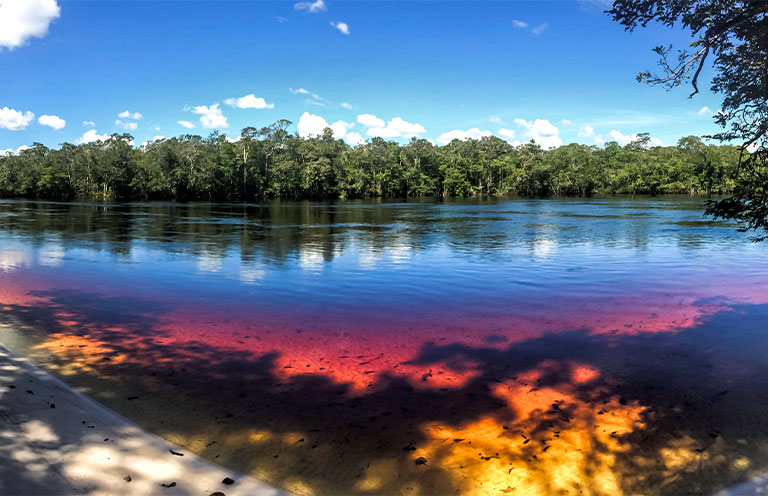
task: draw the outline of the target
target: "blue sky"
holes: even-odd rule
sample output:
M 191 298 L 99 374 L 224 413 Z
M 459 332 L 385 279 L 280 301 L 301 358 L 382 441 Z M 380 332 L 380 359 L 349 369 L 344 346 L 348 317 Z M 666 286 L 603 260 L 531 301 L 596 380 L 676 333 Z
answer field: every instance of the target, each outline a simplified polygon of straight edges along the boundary
M 629 34 L 602 12 L 606 4 L 584 1 L 449 1 L 315 1 L 315 3 L 236 1 L 117 1 L 5 0 L 0 19 L 34 6 L 37 24 L 0 22 L 0 33 L 9 26 L 20 32 L 0 36 L 0 152 L 38 141 L 50 146 L 91 139 L 116 132 L 131 132 L 137 145 L 156 136 L 175 136 L 185 133 L 206 135 L 215 128 L 233 137 L 246 125 L 263 126 L 283 117 L 295 123 L 291 130 L 312 134 L 331 124 L 338 135 L 354 143 L 377 135 L 398 140 L 417 135 L 441 143 L 451 138 L 495 134 L 516 143 L 534 138 L 546 146 L 575 142 L 594 144 L 615 140 L 626 142 L 634 133 L 647 132 L 664 144 L 674 144 L 681 136 L 717 132 L 711 116 L 719 107 L 719 98 L 706 91 L 689 100 L 687 87 L 670 92 L 635 82 L 637 72 L 655 67 L 654 45 L 672 42 L 682 47 L 691 41 L 683 32 L 655 26 Z

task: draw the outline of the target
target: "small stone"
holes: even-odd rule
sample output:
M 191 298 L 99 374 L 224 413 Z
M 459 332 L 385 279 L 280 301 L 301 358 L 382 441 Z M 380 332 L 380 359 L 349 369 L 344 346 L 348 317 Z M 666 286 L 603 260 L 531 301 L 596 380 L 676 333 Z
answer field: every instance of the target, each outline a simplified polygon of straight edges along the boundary
M 169 450 L 169 451 L 172 455 L 179 456 L 184 456 L 184 454 L 183 453 L 177 452 L 173 450 Z
M 427 459 L 423 457 L 420 457 L 415 460 L 415 464 L 419 465 L 423 465 L 427 463 Z
M 221 492 L 215 492 L 211 494 L 209 495 L 211 496 L 225 496 L 225 494 Z
M 226 485 L 230 485 L 234 484 L 235 481 L 232 479 L 228 477 L 227 477 L 223 479 L 222 483 Z
M 131 482 L 132 480 L 131 476 L 129 475 L 127 476 L 126 476 L 122 479 L 126 482 Z
M 56 408 L 55 404 L 51 403 L 50 406 L 51 409 L 55 409 Z
M 172 482 L 169 484 L 164 483 L 160 484 L 162 487 L 166 487 L 169 488 L 174 487 L 176 486 L 176 482 Z

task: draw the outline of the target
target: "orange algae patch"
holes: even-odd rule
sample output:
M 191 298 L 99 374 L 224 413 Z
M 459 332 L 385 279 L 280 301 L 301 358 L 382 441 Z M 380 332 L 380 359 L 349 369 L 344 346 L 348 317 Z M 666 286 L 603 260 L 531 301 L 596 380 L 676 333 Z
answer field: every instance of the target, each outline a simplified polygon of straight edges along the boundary
M 537 388 L 534 383 L 551 364 L 546 363 L 512 381 L 497 385 L 493 390 L 494 395 L 505 400 L 508 406 L 495 414 L 458 426 L 443 425 L 435 422 L 424 425 L 422 429 L 429 440 L 412 453 L 413 459 L 424 458 L 428 466 L 443 470 L 453 476 L 458 492 L 469 495 L 500 494 L 530 495 L 557 494 L 613 495 L 622 493 L 622 474 L 617 465 L 617 454 L 628 451 L 630 447 L 621 437 L 646 426 L 640 417 L 646 408 L 634 402 L 628 403 L 615 397 L 598 401 L 597 394 L 580 395 L 575 384 L 565 383 L 556 386 Z M 583 380 L 585 373 L 595 379 L 600 374 L 589 367 L 573 366 L 573 375 Z

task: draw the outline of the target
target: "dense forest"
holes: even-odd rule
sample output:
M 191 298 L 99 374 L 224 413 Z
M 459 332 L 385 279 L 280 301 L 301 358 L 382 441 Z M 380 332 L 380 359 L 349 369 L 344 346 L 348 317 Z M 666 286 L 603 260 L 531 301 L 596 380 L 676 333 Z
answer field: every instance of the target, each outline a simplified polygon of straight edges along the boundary
M 650 146 L 649 137 L 643 133 L 625 147 L 611 141 L 602 147 L 574 144 L 545 151 L 533 142 L 514 146 L 497 137 L 452 142 L 439 147 L 424 139 L 414 139 L 405 144 L 374 138 L 368 143 L 354 147 L 334 138 L 329 128 L 319 137 L 302 138 L 286 131 L 289 121 L 280 121 L 264 129 L 246 128 L 236 141 L 215 132 L 207 137 L 188 135 L 146 143 L 137 149 L 130 134 L 113 135 L 108 140 L 78 145 L 65 143 L 55 150 L 38 143 L 17 154 L 0 156 L 0 196 L 54 199 L 188 200 L 248 201 L 267 198 L 302 199 L 400 198 L 422 196 L 501 196 L 505 195 L 548 196 L 608 194 L 655 194 L 674 193 L 697 194 L 728 194 L 737 180 L 738 147 L 707 145 L 695 136 L 683 137 L 676 146 Z

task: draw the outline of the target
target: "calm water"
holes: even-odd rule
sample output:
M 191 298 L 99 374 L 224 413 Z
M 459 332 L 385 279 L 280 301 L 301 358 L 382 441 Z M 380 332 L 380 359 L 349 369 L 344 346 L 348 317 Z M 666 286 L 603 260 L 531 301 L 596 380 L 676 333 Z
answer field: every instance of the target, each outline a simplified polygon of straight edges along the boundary
M 685 197 L 432 203 L 112 204 L 73 204 L 0 200 L 0 339 L 149 429 L 208 458 L 303 494 L 697 494 L 711 492 L 768 471 L 768 291 L 768 244 L 753 244 L 730 224 L 705 221 L 702 200 Z

